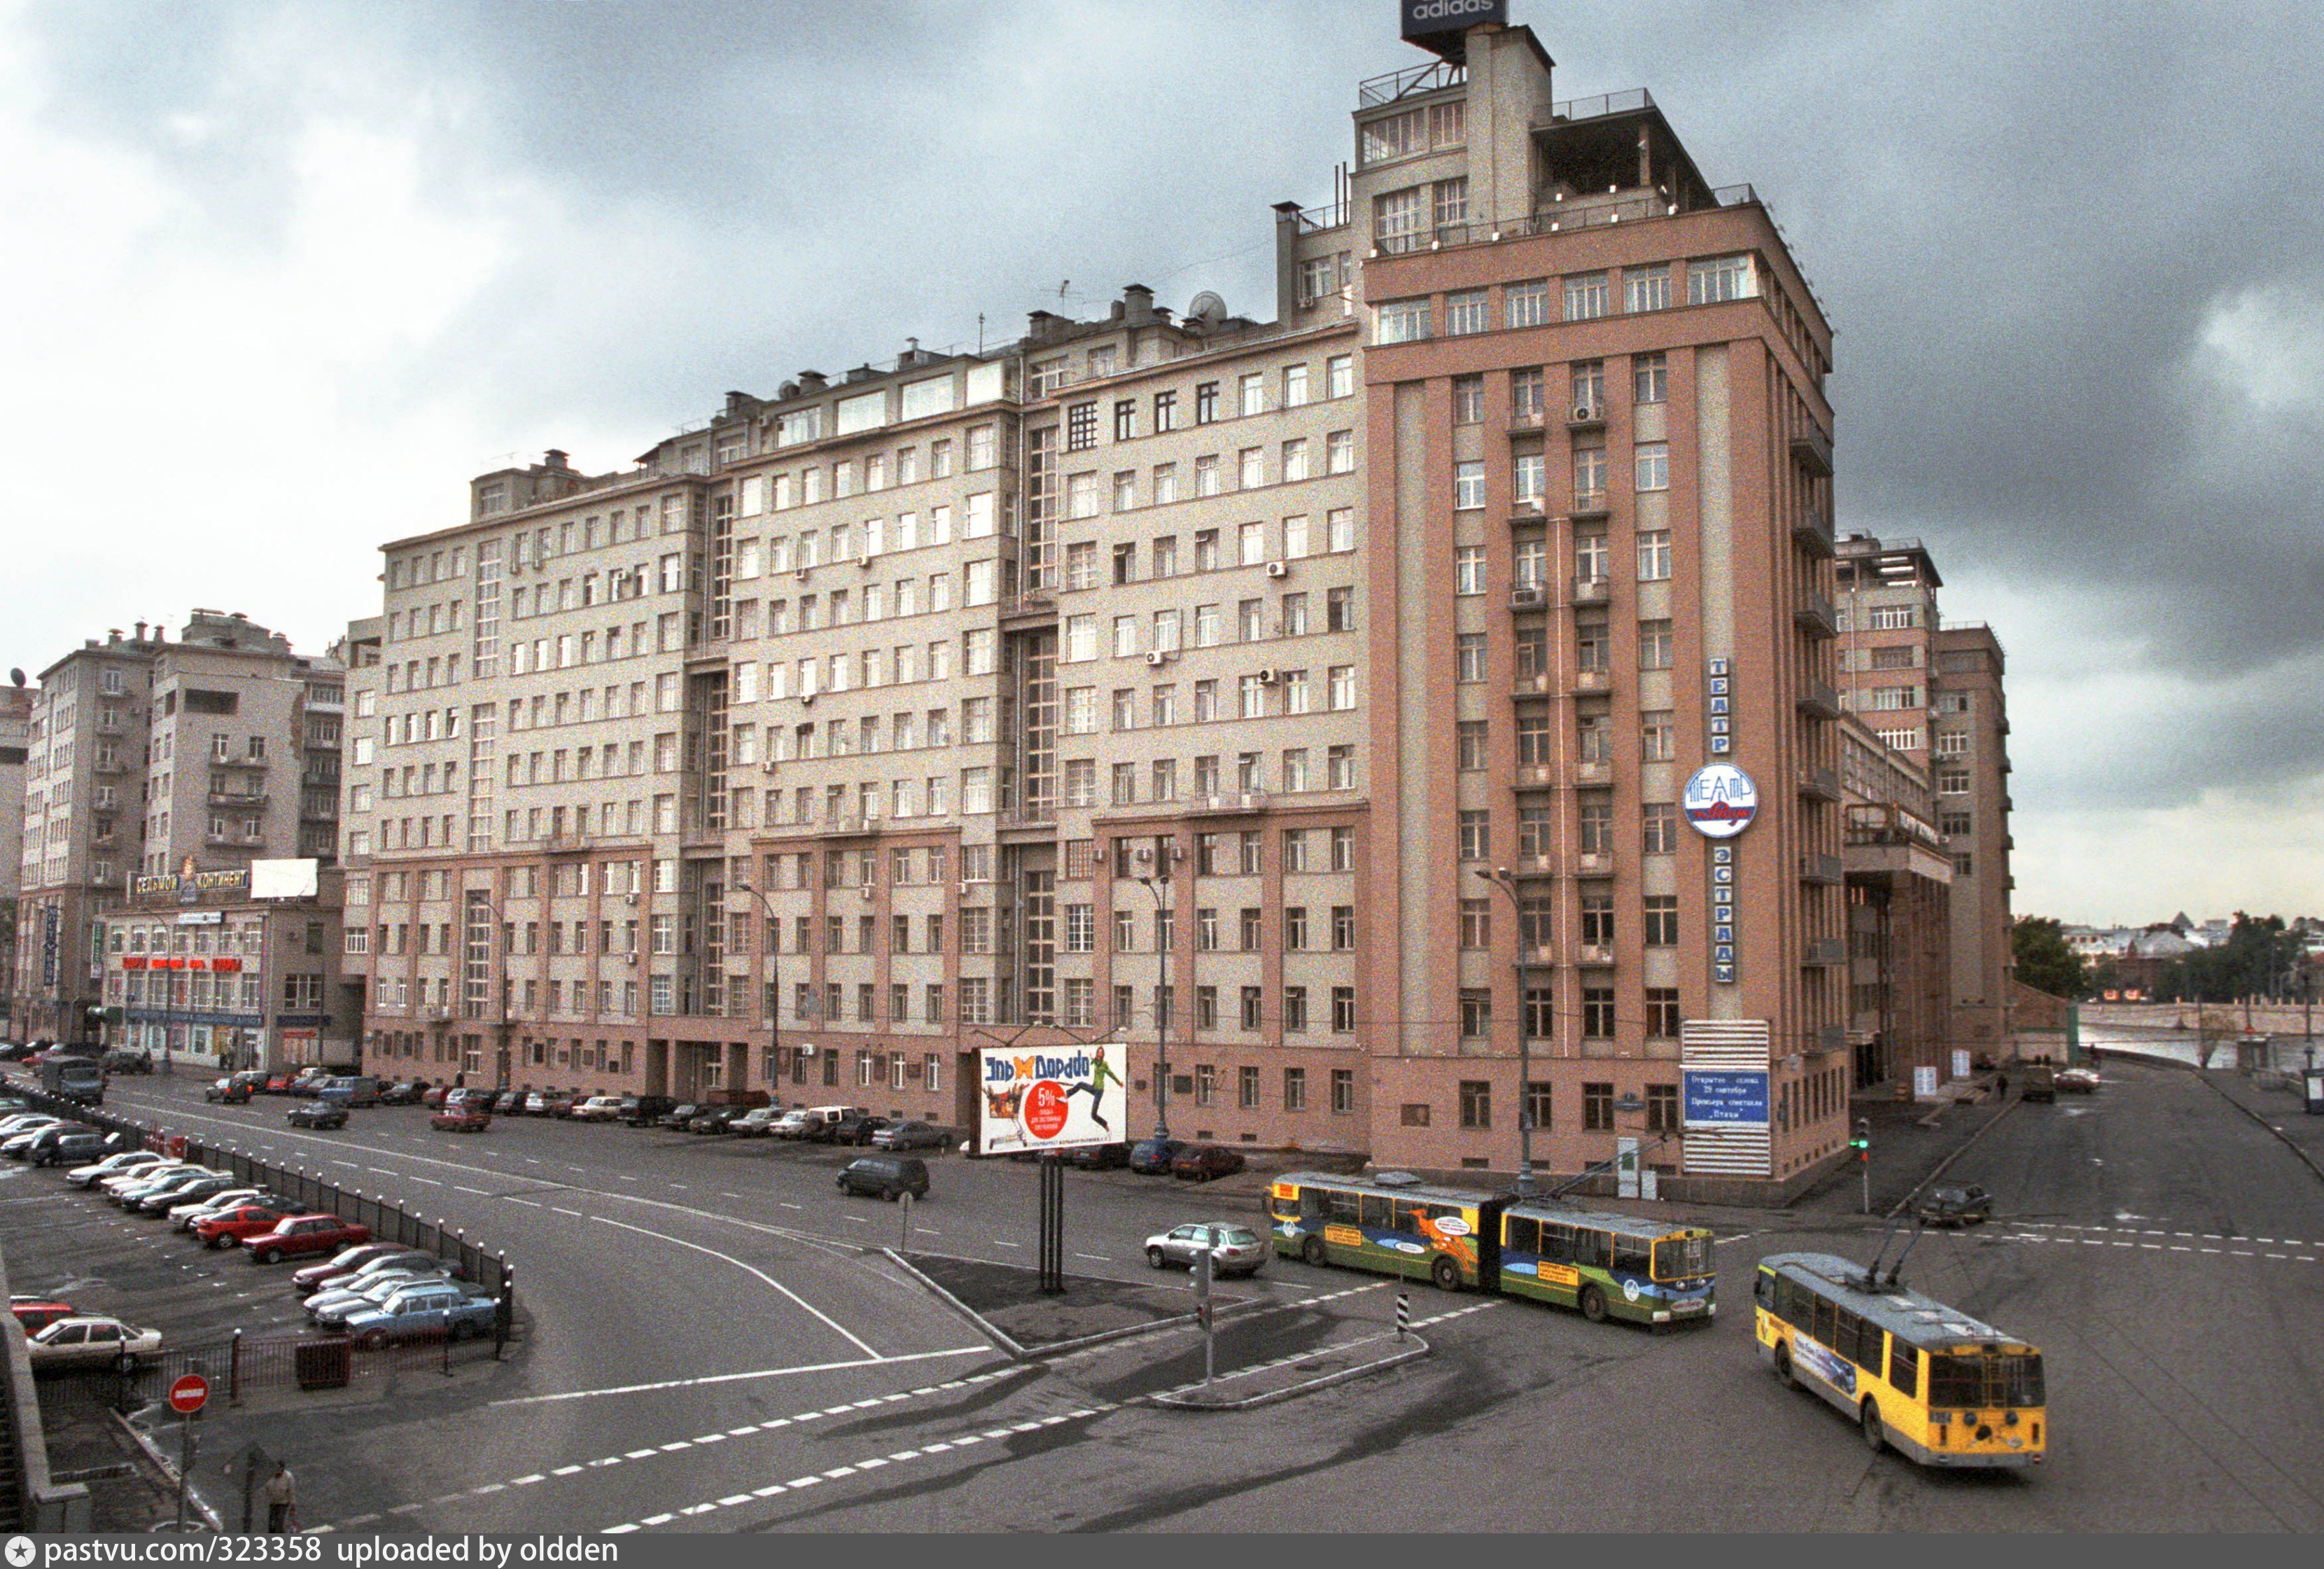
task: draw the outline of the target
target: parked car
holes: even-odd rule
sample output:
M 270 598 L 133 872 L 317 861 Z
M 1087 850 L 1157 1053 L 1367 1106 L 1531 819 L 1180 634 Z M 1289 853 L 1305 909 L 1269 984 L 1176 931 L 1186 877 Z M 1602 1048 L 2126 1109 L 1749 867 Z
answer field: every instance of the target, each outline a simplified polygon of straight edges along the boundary
M 225 1249 L 274 1230 L 287 1215 L 281 1209 L 252 1204 L 242 1204 L 197 1219 L 191 1229 L 195 1236 L 208 1248 Z
M 363 1075 L 338 1075 L 327 1079 L 318 1088 L 317 1098 L 344 1106 L 359 1109 L 377 1104 L 380 1096 L 376 1079 Z
M 109 1177 L 124 1175 L 142 1168 L 165 1162 L 166 1158 L 158 1152 L 140 1149 L 120 1151 L 90 1164 L 77 1168 L 68 1172 L 65 1179 L 69 1185 L 79 1187 L 90 1187 Z
M 517 1110 L 524 1114 L 536 1115 L 546 1114 L 547 1099 L 554 1091 L 533 1090 L 526 1092 Z
M 118 1149 L 121 1136 L 69 1125 L 46 1131 L 37 1136 L 27 1152 L 27 1164 L 44 1168 L 62 1165 L 78 1167 Z
M 852 1117 L 869 1115 L 867 1108 L 838 1104 L 806 1108 L 807 1122 L 798 1137 L 807 1141 L 832 1142 L 832 1132 L 839 1123 Z
M 309 1323 L 327 1328 L 337 1327 L 351 1315 L 367 1310 L 415 1286 L 432 1284 L 453 1285 L 439 1270 L 406 1269 L 382 1271 L 335 1287 L 309 1300 L 304 1306 Z
M 150 1051 L 134 1051 L 124 1048 L 114 1048 L 104 1053 L 100 1058 L 101 1070 L 109 1074 L 130 1075 L 151 1075 L 153 1070 L 153 1060 Z
M 164 1216 L 176 1205 L 205 1199 L 243 1185 L 240 1179 L 226 1173 L 206 1170 L 190 1181 L 148 1194 L 134 1206 L 138 1213 Z
M 416 1104 L 420 1102 L 425 1087 L 420 1081 L 415 1079 L 389 1084 L 379 1091 L 378 1101 L 381 1105 L 404 1105 Z
M 1127 1142 L 1083 1147 L 1073 1150 L 1067 1156 L 1068 1164 L 1079 1169 L 1099 1170 L 1120 1168 L 1129 1166 L 1130 1148 Z
M 1172 1160 L 1170 1169 L 1173 1176 L 1182 1180 L 1208 1181 L 1244 1170 L 1245 1158 L 1238 1151 L 1222 1146 L 1204 1145 L 1182 1149 Z
M 1167 1138 L 1152 1137 L 1139 1142 L 1131 1148 L 1127 1163 L 1130 1172 L 1144 1175 L 1169 1175 L 1176 1157 L 1189 1146 L 1183 1141 Z
M 459 1277 L 458 1267 L 426 1251 L 391 1245 L 365 1258 L 356 1268 L 325 1280 L 316 1290 L 302 1292 L 302 1303 L 311 1306 L 325 1292 L 363 1290 L 391 1275 L 446 1278 Z M 294 1288 L 300 1276 L 293 1275 Z
M 378 1306 L 346 1315 L 345 1329 L 356 1343 L 373 1347 L 419 1336 L 446 1335 L 456 1341 L 493 1333 L 499 1306 L 493 1298 L 472 1294 L 456 1286 L 425 1284 L 406 1287 Z
M 2067 1093 L 2088 1094 L 2097 1092 L 2102 1081 L 2097 1070 L 2086 1067 L 2069 1067 L 2057 1070 L 2054 1078 L 2056 1091 Z
M 310 1098 L 318 1094 L 323 1085 L 330 1081 L 334 1075 L 326 1068 L 315 1066 L 297 1074 L 290 1083 L 288 1093 L 297 1097 Z
M 556 1118 L 569 1117 L 576 1102 L 576 1096 L 571 1092 L 550 1090 L 542 1094 L 539 1109 L 531 1113 Z
M 71 1303 L 61 1299 L 33 1295 L 17 1295 L 10 1297 L 10 1309 L 24 1334 L 30 1337 L 60 1319 L 77 1316 L 77 1311 Z
M 111 1197 L 116 1205 L 127 1211 L 138 1211 L 148 1199 L 169 1196 L 209 1178 L 213 1174 L 203 1167 L 180 1166 L 146 1180 L 133 1182 L 114 1191 Z
M 724 1135 L 732 1124 L 742 1115 L 742 1108 L 715 1106 L 708 1108 L 687 1122 L 687 1131 L 697 1135 Z
M 327 1100 L 318 1099 L 311 1104 L 294 1107 L 285 1114 L 287 1123 L 294 1127 L 320 1130 L 344 1129 L 347 1124 L 349 1114 L 346 1105 Z
M 165 1160 L 161 1162 L 134 1168 L 99 1180 L 97 1186 L 107 1201 L 118 1204 L 134 1194 L 174 1177 L 202 1175 L 207 1169 L 180 1160 Z
M 870 1147 L 875 1134 L 889 1125 L 890 1120 L 866 1112 L 853 1113 L 828 1126 L 827 1141 L 838 1145 Z
M 572 1120 L 586 1121 L 609 1121 L 618 1119 L 622 1113 L 622 1097 L 609 1095 L 594 1095 L 573 1107 L 569 1114 Z
M 66 1123 L 60 1120 L 52 1119 L 45 1122 L 23 1129 L 0 1141 L 0 1153 L 13 1159 L 26 1159 L 34 1141 L 52 1129 L 78 1129 L 85 1125 Z
M 2057 1091 L 2056 1070 L 2047 1062 L 2031 1062 L 2020 1065 L 2019 1075 L 2020 1094 L 2023 1100 L 2032 1102 L 2054 1103 Z
M 1914 1214 L 1924 1225 L 1953 1227 L 1979 1223 L 1990 1219 L 1994 1197 L 1978 1185 L 1963 1186 L 1941 1186 L 1928 1189 L 1914 1205 Z
M 1271 1250 L 1269 1242 L 1251 1227 L 1230 1223 L 1190 1223 L 1148 1238 L 1143 1249 L 1149 1266 L 1157 1269 L 1175 1264 L 1192 1269 L 1204 1251 L 1210 1253 L 1214 1274 L 1255 1276 L 1265 1263 Z
M 247 1103 L 252 1098 L 253 1087 L 237 1075 L 217 1078 L 204 1090 L 204 1100 L 210 1103 L 234 1104 Z
M 430 1110 L 439 1109 L 445 1105 L 451 1091 L 448 1087 L 438 1084 L 423 1090 L 420 1094 L 420 1103 L 422 1107 Z
M 633 1127 L 643 1128 L 657 1125 L 662 1118 L 676 1109 L 677 1103 L 670 1097 L 660 1095 L 624 1095 L 622 1099 L 621 1119 Z
M 429 1120 L 430 1129 L 458 1132 L 482 1132 L 491 1126 L 492 1114 L 478 1105 L 465 1104 L 439 1111 L 432 1114 Z
M 485 1108 L 493 1114 L 503 1116 L 522 1115 L 526 1101 L 532 1093 L 528 1089 L 510 1089 L 493 1096 Z
M 783 1113 L 770 1124 L 768 1131 L 770 1137 L 787 1140 L 799 1140 L 805 1138 L 815 1124 L 814 1114 L 806 1108 L 795 1108 Z
M 291 1093 L 291 1087 L 298 1075 L 289 1071 L 285 1070 L 270 1073 L 259 1093 L 270 1094 L 288 1094 Z
M 299 1268 L 290 1278 L 291 1290 L 303 1297 L 321 1289 L 330 1282 L 349 1274 L 374 1260 L 412 1251 L 393 1242 L 367 1241 L 344 1249 L 329 1260 Z
M 262 1189 L 245 1186 L 228 1188 L 207 1197 L 175 1204 L 164 1213 L 172 1229 L 191 1232 L 199 1221 L 246 1205 L 255 1205 L 272 1208 L 282 1214 L 294 1213 L 296 1207 Z
M 34 1372 L 111 1368 L 125 1354 L 140 1363 L 155 1359 L 162 1346 L 159 1330 L 134 1327 L 112 1317 L 78 1316 L 57 1319 L 29 1340 L 28 1351 Z
M 726 1131 L 735 1138 L 766 1138 L 773 1125 L 782 1113 L 779 1108 L 770 1105 L 745 1109 L 728 1124 Z
M 916 1199 L 925 1198 L 929 1187 L 927 1167 L 923 1160 L 911 1156 L 877 1155 L 856 1158 L 837 1173 L 837 1186 L 842 1194 L 874 1195 L 893 1203 L 902 1193 L 910 1192 Z
M 908 1150 L 918 1149 L 945 1149 L 951 1141 L 948 1131 L 922 1121 L 903 1121 L 889 1123 L 873 1131 L 870 1141 L 873 1148 L 890 1150 Z
M 656 1121 L 655 1126 L 676 1131 L 684 1131 L 695 1118 L 710 1109 L 706 1103 L 688 1102 L 676 1105 Z
M 346 1247 L 371 1240 L 370 1228 L 322 1213 L 284 1217 L 272 1231 L 246 1240 L 244 1244 L 255 1264 L 268 1265 L 285 1258 L 335 1252 Z

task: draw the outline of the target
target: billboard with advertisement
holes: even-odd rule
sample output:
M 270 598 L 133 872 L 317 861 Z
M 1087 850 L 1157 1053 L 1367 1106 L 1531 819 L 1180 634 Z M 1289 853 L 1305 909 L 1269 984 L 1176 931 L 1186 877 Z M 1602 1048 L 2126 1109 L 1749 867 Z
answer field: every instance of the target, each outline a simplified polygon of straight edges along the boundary
M 1769 1073 L 1763 1069 L 1708 1069 L 1689 1067 L 1683 1070 L 1683 1121 L 1685 1127 L 1724 1127 L 1765 1126 L 1769 1122 Z
M 249 868 L 248 891 L 253 899 L 288 899 L 312 898 L 318 896 L 319 863 L 314 859 L 254 860 Z
M 979 1053 L 979 1094 L 976 1148 L 979 1154 L 1074 1149 L 1128 1141 L 1126 1066 L 1129 1049 L 1121 1043 L 1032 1048 L 982 1048 Z

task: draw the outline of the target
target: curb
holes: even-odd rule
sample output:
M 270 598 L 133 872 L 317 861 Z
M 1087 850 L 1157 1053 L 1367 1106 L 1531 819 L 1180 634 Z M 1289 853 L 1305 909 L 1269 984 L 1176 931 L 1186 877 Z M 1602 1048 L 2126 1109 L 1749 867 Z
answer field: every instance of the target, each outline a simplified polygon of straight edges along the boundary
M 1191 1312 L 1031 1347 L 1021 1344 L 914 1266 L 893 1248 L 882 1247 L 877 1250 L 991 1340 L 1015 1361 L 1038 1361 L 1093 1346 L 1171 1328 L 1195 1325 L 1200 1320 Z M 1218 1304 L 1214 1310 L 1213 1322 L 1285 1306 L 1264 1298 L 1240 1298 Z
M 1232 1402 L 1194 1400 L 1176 1389 L 1148 1397 L 1147 1403 L 1168 1408 L 1203 1412 L 1242 1411 L 1274 1404 L 1395 1367 L 1433 1354 L 1433 1347 L 1416 1333 L 1407 1332 L 1406 1337 L 1412 1346 L 1388 1357 Z M 1244 1377 L 1277 1364 L 1263 1364 L 1259 1367 L 1225 1375 L 1225 1380 Z M 1307 1352 L 1293 1361 L 1302 1360 L 1318 1353 Z M 1391 1338 L 1384 1334 L 1368 1338 L 1373 1340 Z M 1357 1341 L 1351 1345 L 1361 1345 L 1369 1341 Z M 1186 1386 L 1194 1390 L 1204 1386 Z
M 1943 1158 L 1895 1204 L 1885 1212 L 1882 1218 L 1892 1220 L 1907 1208 L 1920 1193 L 1942 1176 L 1958 1158 L 1968 1151 L 1997 1124 L 2024 1103 L 2021 1097 L 2010 1101 L 1959 1146 Z
M 178 1465 L 166 1455 L 149 1435 L 112 1407 L 106 1407 L 107 1414 L 164 1475 L 173 1489 L 180 1485 L 180 1476 Z M 189 1484 L 187 1489 L 187 1500 L 192 1512 L 208 1524 L 209 1529 L 219 1534 L 225 1533 L 222 1518 Z
M 2259 1112 L 2232 1095 L 2210 1078 L 2208 1071 L 2199 1071 L 2198 1076 L 2225 1100 L 2265 1130 L 2312 1171 L 2320 1180 L 2324 1180 L 2324 1167 L 2301 1146 L 2268 1121 Z

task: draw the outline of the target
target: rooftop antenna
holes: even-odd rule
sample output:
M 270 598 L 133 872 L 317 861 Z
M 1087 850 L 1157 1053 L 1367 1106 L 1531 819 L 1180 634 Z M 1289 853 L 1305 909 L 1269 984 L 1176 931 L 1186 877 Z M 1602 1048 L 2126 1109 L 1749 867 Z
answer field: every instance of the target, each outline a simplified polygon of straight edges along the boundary
M 981 359 L 984 353 L 985 314 L 980 311 L 977 316 L 978 328 L 978 355 Z

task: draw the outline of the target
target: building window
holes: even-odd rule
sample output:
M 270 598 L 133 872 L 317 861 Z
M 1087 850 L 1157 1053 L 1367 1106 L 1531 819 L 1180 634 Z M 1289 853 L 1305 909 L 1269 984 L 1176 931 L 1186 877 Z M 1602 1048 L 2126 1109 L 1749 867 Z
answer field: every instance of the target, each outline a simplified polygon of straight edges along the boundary
M 1673 576 L 1672 533 L 1665 530 L 1641 531 L 1637 541 L 1637 579 L 1642 582 L 1667 580 Z
M 1646 803 L 1642 808 L 1642 846 L 1644 853 L 1653 854 L 1674 854 L 1677 847 L 1677 811 L 1674 803 Z
M 1670 620 L 1651 620 L 1639 622 L 1639 669 L 1666 669 L 1674 667 L 1673 624 Z
M 1459 1081 L 1460 1124 L 1463 1130 L 1484 1130 L 1490 1128 L 1490 1085 L 1489 1081 L 1474 1080 Z
M 1455 595 L 1461 596 L 1481 595 L 1484 591 L 1485 566 L 1485 548 L 1480 545 L 1464 545 L 1455 547 Z
M 1480 950 L 1490 946 L 1490 901 L 1487 899 L 1463 899 L 1458 901 L 1459 946 L 1463 949 Z
M 1463 720 L 1456 722 L 1456 767 L 1464 771 L 1480 771 L 1486 767 L 1489 741 L 1489 722 L 1482 720 Z
M 1679 995 L 1676 988 L 1646 988 L 1646 1034 L 1651 1039 L 1676 1039 L 1680 1034 L 1681 1019 Z
M 1482 632 L 1456 632 L 1456 681 L 1463 683 L 1481 682 L 1486 679 L 1487 634 Z
M 1456 425 L 1477 424 L 1482 421 L 1484 415 L 1484 385 L 1482 375 L 1454 376 L 1452 383 L 1452 420 Z
M 1632 363 L 1634 402 L 1640 404 L 1661 403 L 1667 401 L 1667 358 L 1665 353 L 1657 352 L 1633 357 Z
M 1430 301 L 1425 299 L 1384 302 L 1375 309 L 1375 340 L 1376 345 L 1389 345 L 1425 339 L 1430 337 Z
M 1333 1113 L 1342 1115 L 1352 1114 L 1354 1108 L 1354 1075 L 1351 1069 L 1332 1069 L 1330 1073 L 1330 1108 Z
M 1647 266 L 1625 268 L 1624 273 L 1626 309 L 1632 313 L 1666 309 L 1671 304 L 1671 271 L 1667 263 Z
M 1461 809 L 1458 815 L 1458 842 L 1459 858 L 1465 861 L 1488 860 L 1491 854 L 1490 843 L 1489 812 L 1482 809 Z
M 1238 1068 L 1238 1108 L 1251 1109 L 1259 1107 L 1260 1093 L 1260 1071 L 1256 1066 L 1244 1066 Z
M 1463 461 L 1455 464 L 1454 506 L 1456 510 L 1477 510 L 1486 506 L 1485 479 L 1486 465 L 1480 461 Z
M 1679 940 L 1677 898 L 1674 895 L 1648 895 L 1644 898 L 1644 941 L 1647 946 L 1675 946 Z
M 1399 1121 L 1401 1126 L 1425 1128 L 1430 1125 L 1430 1106 L 1426 1103 L 1406 1103 L 1401 1104 L 1399 1110 Z
M 1354 987 L 1349 986 L 1334 986 L 1332 994 L 1333 1016 L 1332 1028 L 1334 1033 L 1344 1034 L 1352 1033 L 1356 1027 Z M 1352 1077 L 1351 1074 L 1351 1103 L 1352 1099 Z M 1335 1094 L 1334 1111 L 1340 1110 Z M 1335 1070 L 1335 1080 L 1340 1070 Z
M 1611 987 L 1584 987 L 1582 991 L 1582 1036 L 1589 1038 L 1611 1038 L 1616 1033 L 1615 993 Z
M 1503 290 L 1504 326 L 1512 328 L 1542 327 L 1547 323 L 1548 284 L 1546 280 L 1532 280 L 1506 285 Z
M 1568 277 L 1563 281 L 1564 318 L 1569 321 L 1594 318 L 1608 315 L 1610 305 L 1610 291 L 1607 275 L 1601 272 Z
M 1667 444 L 1662 443 L 1640 444 L 1636 449 L 1634 460 L 1634 488 L 1640 493 L 1669 489 L 1669 456 Z
M 1585 1082 L 1582 1087 L 1583 1107 L 1583 1128 L 1585 1131 L 1611 1131 L 1614 1126 L 1613 1111 L 1614 1103 L 1613 1085 L 1607 1082 Z
M 1445 332 L 1447 336 L 1471 335 L 1485 332 L 1488 328 L 1488 298 L 1486 291 L 1480 289 L 1451 293 L 1445 295 Z
M 1697 305 L 1752 297 L 1756 294 L 1750 260 L 1747 254 L 1694 260 L 1688 263 L 1688 303 Z

